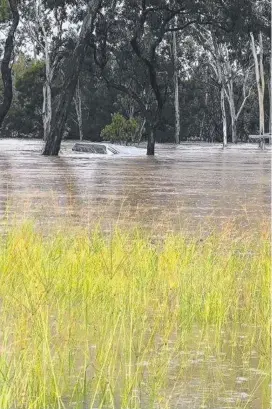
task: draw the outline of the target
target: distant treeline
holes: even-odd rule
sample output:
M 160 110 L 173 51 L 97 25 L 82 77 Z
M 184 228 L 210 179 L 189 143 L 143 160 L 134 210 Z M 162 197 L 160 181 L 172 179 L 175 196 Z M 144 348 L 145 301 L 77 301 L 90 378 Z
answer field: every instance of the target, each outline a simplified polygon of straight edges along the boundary
M 226 0 L 223 7 L 220 0 L 191 2 L 176 0 L 169 5 L 167 1 L 136 1 L 132 0 L 107 2 L 100 0 L 78 2 L 61 0 L 56 2 L 33 0 L 18 4 L 15 0 L 1 2 L 0 13 L 0 23 L 6 36 L 2 41 L 2 81 L 0 85 L 0 120 L 2 111 L 1 137 L 32 137 L 45 139 L 47 145 L 46 154 L 57 154 L 62 138 L 83 139 L 98 141 L 112 133 L 123 142 L 134 142 L 146 139 L 149 145 L 149 154 L 154 153 L 155 142 L 177 142 L 187 140 L 197 140 L 227 142 L 247 141 L 249 134 L 269 132 L 269 112 L 271 83 L 269 78 L 271 54 L 269 33 L 270 19 L 270 1 L 261 2 L 237 0 Z M 15 35 L 15 42 L 9 56 L 6 49 L 11 35 Z M 16 25 L 17 11 L 21 22 Z M 7 108 L 11 94 L 11 106 Z

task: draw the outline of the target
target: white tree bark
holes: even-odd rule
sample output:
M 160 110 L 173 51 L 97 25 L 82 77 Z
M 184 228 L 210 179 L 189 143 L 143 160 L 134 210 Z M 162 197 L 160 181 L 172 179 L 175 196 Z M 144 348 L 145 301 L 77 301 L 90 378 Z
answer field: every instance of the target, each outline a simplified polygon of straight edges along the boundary
M 143 119 L 138 131 L 138 145 L 139 145 L 142 139 L 143 133 L 145 127 L 146 121 L 146 119 Z
M 43 87 L 43 105 L 42 114 L 43 122 L 44 136 L 44 140 L 47 140 L 47 137 L 50 131 L 50 125 L 52 114 L 52 104 L 51 89 L 50 85 L 46 81 Z
M 204 130 L 204 128 L 206 116 L 206 112 L 204 109 L 203 116 L 201 121 L 200 130 L 200 139 L 201 141 L 203 136 Z M 207 106 L 208 102 L 208 91 L 206 87 L 205 96 L 205 106 Z M 206 66 L 205 79 L 207 83 L 208 81 L 208 71 Z
M 50 133 L 48 139 L 45 144 L 42 154 L 46 156 L 56 156 L 59 154 L 61 143 L 65 129 L 68 114 L 75 92 L 77 84 L 84 60 L 86 52 L 86 44 L 87 36 L 94 32 L 94 24 L 98 13 L 101 9 L 102 5 L 102 0 L 90 0 L 82 24 L 77 40 L 76 45 L 70 57 L 71 66 L 65 71 L 64 80 L 63 78 L 64 85 L 62 90 L 54 101 Z
M 51 66 L 50 55 L 50 47 L 46 30 L 43 22 L 42 15 L 41 4 L 41 0 L 36 0 L 36 22 L 43 35 L 43 49 L 45 61 L 45 71 L 46 77 L 45 82 L 43 88 L 43 106 L 42 115 L 43 119 L 44 139 L 46 141 L 50 131 L 50 126 L 52 115 L 52 85 L 53 71 Z
M 227 122 L 225 104 L 225 91 L 223 85 L 221 87 L 221 99 L 220 97 L 221 103 L 221 111 L 222 117 L 223 135 L 223 147 L 224 149 L 227 145 Z
M 211 32 L 202 26 L 201 30 L 196 29 L 204 47 L 209 52 L 209 62 L 215 74 L 220 90 L 221 107 L 223 127 L 223 146 L 227 145 L 227 139 L 226 115 L 225 102 L 223 103 L 222 87 L 226 96 L 230 109 L 231 125 L 232 142 L 237 143 L 237 122 L 248 98 L 249 98 L 251 91 L 249 84 L 249 78 L 252 68 L 251 66 L 248 67 L 243 78 L 242 87 L 243 97 L 240 107 L 236 107 L 234 86 L 235 84 L 235 77 L 237 73 L 237 67 L 231 63 L 229 56 L 228 48 L 226 44 L 218 44 Z M 240 66 L 238 70 L 242 70 Z
M 80 141 L 84 140 L 83 139 L 83 128 L 82 109 L 82 101 L 80 88 L 80 84 L 79 79 L 78 81 L 75 93 L 74 100 L 76 111 L 77 116 L 77 120 L 79 131 Z
M 227 121 L 225 103 L 225 95 L 226 91 L 225 87 L 224 74 L 219 56 L 220 56 L 220 48 L 214 40 L 213 43 L 213 47 L 215 59 L 214 64 L 212 64 L 212 68 L 213 68 L 217 78 L 219 86 L 220 86 L 220 101 L 221 109 L 223 137 L 223 147 L 224 149 L 227 145 Z
M 174 97 L 175 117 L 175 140 L 176 144 L 179 144 L 180 140 L 180 115 L 179 98 L 179 94 L 178 73 L 178 63 L 177 48 L 177 44 L 176 33 L 174 30 L 173 35 L 173 53 L 174 73 Z
M 251 47 L 254 60 L 255 69 L 255 73 L 257 86 L 259 106 L 259 132 L 260 136 L 264 135 L 265 128 L 264 130 L 265 125 L 264 118 L 264 98 L 265 82 L 264 78 L 263 55 L 263 46 L 262 33 L 259 34 L 259 59 L 258 56 L 258 51 L 253 34 L 254 33 L 250 33 L 251 39 Z M 264 139 L 262 136 L 259 143 L 262 148 L 264 147 Z
M 36 50 L 38 46 L 43 52 L 45 67 L 45 80 L 43 88 L 43 101 L 42 112 L 44 140 L 46 141 L 50 132 L 52 116 L 52 85 L 54 74 L 58 64 L 58 57 L 57 53 L 54 59 L 51 54 L 51 50 L 52 38 L 56 36 L 61 39 L 63 31 L 62 30 L 62 22 L 55 25 L 53 34 L 48 30 L 45 22 L 53 16 L 46 16 L 42 0 L 34 0 L 30 5 L 34 10 L 34 19 L 29 21 L 25 21 L 24 24 L 26 32 L 33 43 L 34 51 L 34 55 L 36 55 Z
M 235 100 L 234 84 L 233 75 L 233 71 L 230 63 L 229 58 L 228 50 L 226 48 L 225 53 L 225 60 L 221 60 L 222 62 L 226 85 L 225 90 L 227 99 L 229 104 L 231 120 L 231 124 L 232 142 L 237 144 L 237 122 L 246 102 L 250 95 L 252 89 L 248 85 L 248 81 L 252 66 L 249 66 L 245 74 L 243 81 L 243 98 L 241 104 L 239 108 L 236 107 Z

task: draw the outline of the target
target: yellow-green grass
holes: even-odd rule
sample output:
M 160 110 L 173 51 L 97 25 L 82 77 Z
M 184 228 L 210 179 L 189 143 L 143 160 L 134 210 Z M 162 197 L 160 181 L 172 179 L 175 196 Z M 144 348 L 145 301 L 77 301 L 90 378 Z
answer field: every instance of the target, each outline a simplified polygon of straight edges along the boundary
M 270 345 L 270 242 L 268 234 L 263 232 L 253 237 L 245 235 L 237 237 L 230 231 L 212 234 L 204 239 L 171 235 L 161 239 L 155 239 L 140 230 L 128 232 L 115 231 L 110 237 L 98 231 L 55 232 L 45 237 L 29 224 L 3 232 L 0 244 L 0 409 L 93 408 L 177 408 L 187 398 L 191 387 L 196 397 L 201 397 L 203 407 L 222 407 L 222 396 L 228 398 L 230 390 L 237 390 L 238 374 L 245 373 L 246 396 L 238 393 L 229 405 L 233 407 L 250 408 L 252 400 L 257 399 L 259 408 L 267 408 L 269 400 L 269 367 Z

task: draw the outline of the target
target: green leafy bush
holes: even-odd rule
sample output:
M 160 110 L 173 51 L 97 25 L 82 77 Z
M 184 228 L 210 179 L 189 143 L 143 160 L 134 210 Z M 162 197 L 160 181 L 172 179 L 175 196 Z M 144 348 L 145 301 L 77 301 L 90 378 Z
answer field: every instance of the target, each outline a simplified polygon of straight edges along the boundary
M 127 119 L 119 113 L 113 115 L 111 124 L 105 126 L 101 133 L 101 135 L 104 140 L 108 140 L 113 143 L 124 143 L 126 144 L 134 142 L 135 136 L 137 133 L 139 126 L 137 119 L 133 118 Z

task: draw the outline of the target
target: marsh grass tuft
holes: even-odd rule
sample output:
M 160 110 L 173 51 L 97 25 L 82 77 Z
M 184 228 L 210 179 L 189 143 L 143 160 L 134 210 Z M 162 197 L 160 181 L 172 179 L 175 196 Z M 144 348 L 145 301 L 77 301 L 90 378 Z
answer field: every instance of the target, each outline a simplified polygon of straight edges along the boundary
M 0 246 L 0 409 L 93 408 L 177 408 L 185 402 L 192 408 L 195 403 L 209 407 L 222 407 L 222 400 L 230 407 L 251 407 L 250 401 L 256 399 L 262 407 L 268 407 L 269 397 L 268 378 L 270 347 L 270 239 L 265 232 L 253 237 L 236 237 L 229 231 L 212 234 L 202 240 L 175 235 L 169 235 L 163 239 L 155 239 L 139 230 L 124 232 L 117 230 L 111 235 L 105 235 L 98 229 L 70 234 L 58 232 L 45 237 L 30 224 L 9 229 L 2 236 Z M 191 389 L 195 400 L 191 404 L 187 397 Z

